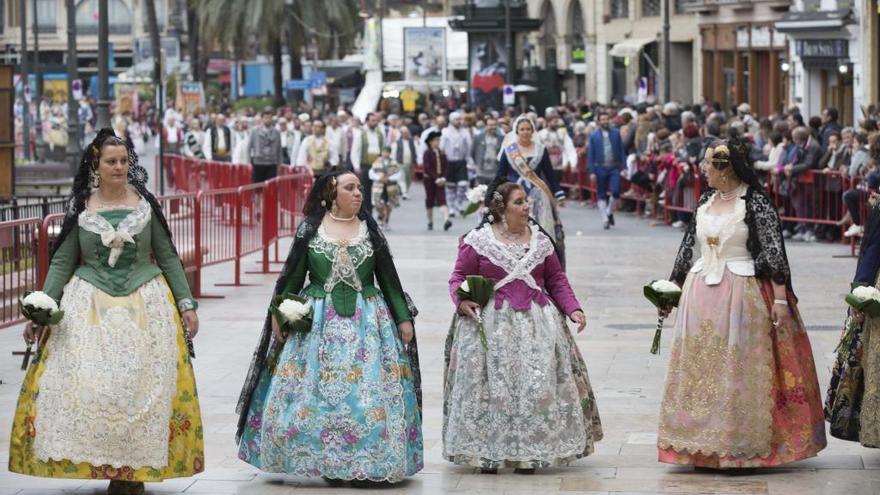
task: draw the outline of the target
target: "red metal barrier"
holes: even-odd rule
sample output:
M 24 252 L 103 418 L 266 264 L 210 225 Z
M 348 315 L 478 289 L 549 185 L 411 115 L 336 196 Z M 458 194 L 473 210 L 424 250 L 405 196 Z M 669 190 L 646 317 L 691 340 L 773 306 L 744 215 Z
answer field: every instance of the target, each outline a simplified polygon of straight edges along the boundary
M 192 279 L 194 296 L 198 298 L 216 297 L 203 294 L 200 271 L 206 267 L 230 261 L 235 263 L 234 285 L 241 285 L 241 263 L 243 256 L 262 250 L 261 273 L 269 273 L 271 246 L 275 245 L 275 261 L 279 260 L 278 239 L 293 236 L 307 195 L 313 181 L 312 172 L 305 167 L 282 167 L 278 178 L 264 183 L 181 193 L 158 198 L 164 212 L 186 272 Z M 52 215 L 44 219 L 32 218 L 0 223 L 0 257 L 3 261 L 0 284 L 0 329 L 24 321 L 19 315 L 18 300 L 24 293 L 43 286 L 48 271 L 51 246 L 60 231 L 63 215 Z M 173 155 L 168 157 L 184 188 L 197 184 L 207 186 L 250 181 L 250 167 L 197 161 Z

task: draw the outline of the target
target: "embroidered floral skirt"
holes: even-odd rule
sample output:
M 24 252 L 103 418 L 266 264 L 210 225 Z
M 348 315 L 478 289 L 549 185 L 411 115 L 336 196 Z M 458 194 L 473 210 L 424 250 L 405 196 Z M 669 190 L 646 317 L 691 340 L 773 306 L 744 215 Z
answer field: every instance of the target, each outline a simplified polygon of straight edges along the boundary
M 552 304 L 541 307 L 535 302 L 528 311 L 513 311 L 506 302 L 497 312 L 491 304 L 484 310 L 483 317 L 488 350 L 484 350 L 474 320 L 455 317 L 446 342 L 446 360 L 443 435 L 443 456 L 454 463 L 484 468 L 531 468 L 563 465 L 593 452 L 595 442 L 602 438 L 601 423 L 584 361 L 558 309 Z
M 770 467 L 814 456 L 826 445 L 822 405 L 810 343 L 799 314 L 795 314 L 787 324 L 774 329 L 770 315 L 773 294 L 770 282 L 762 283 L 755 278 L 738 276 L 727 270 L 720 284 L 707 287 L 701 273 L 690 274 L 685 283 L 671 350 L 664 397 L 661 406 L 658 439 L 659 458 L 661 462 L 716 468 Z
M 163 277 L 157 277 L 126 297 L 112 297 L 75 275 L 65 288 L 60 307 L 66 313 L 61 323 L 53 327 L 44 348 L 31 365 L 25 377 L 14 418 L 9 458 L 9 471 L 35 476 L 65 478 L 116 479 L 134 481 L 160 481 L 167 478 L 191 476 L 204 470 L 203 434 L 194 376 L 184 339 L 183 330 L 173 298 Z
M 359 293 L 354 316 L 347 318 L 336 313 L 330 296 L 313 302 L 314 316 L 311 332 L 290 334 L 283 347 L 273 347 L 254 393 L 239 450 L 239 458 L 261 470 L 303 476 L 350 480 L 354 479 L 398 482 L 423 468 L 423 445 L 420 416 L 410 367 L 391 314 L 384 300 L 379 296 L 363 299 Z

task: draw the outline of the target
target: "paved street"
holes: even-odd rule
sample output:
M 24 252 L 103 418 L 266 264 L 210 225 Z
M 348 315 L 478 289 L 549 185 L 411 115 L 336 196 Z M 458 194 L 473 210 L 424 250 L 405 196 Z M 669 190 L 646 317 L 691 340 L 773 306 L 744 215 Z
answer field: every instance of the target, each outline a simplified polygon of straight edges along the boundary
M 659 357 L 648 352 L 656 318 L 651 306 L 640 295 L 645 281 L 668 276 L 681 234 L 669 227 L 650 227 L 647 221 L 619 214 L 616 230 L 602 232 L 597 211 L 570 203 L 562 214 L 568 235 L 569 275 L 590 319 L 586 332 L 576 337 L 589 367 L 606 435 L 595 454 L 564 469 L 546 470 L 528 478 L 506 472 L 496 476 L 475 474 L 473 469 L 455 466 L 441 459 L 442 346 L 453 308 L 446 295 L 446 282 L 455 257 L 457 240 L 474 221 L 457 219 L 451 232 L 426 232 L 420 184 L 416 195 L 393 214 L 390 242 L 405 287 L 422 311 L 417 323 L 425 391 L 424 424 L 426 467 L 419 475 L 390 489 L 396 493 L 613 494 L 842 494 L 855 495 L 880 493 L 880 452 L 835 439 L 819 457 L 780 469 L 716 472 L 666 466 L 656 463 L 655 432 L 669 343 L 668 331 Z M 207 472 L 195 477 L 146 485 L 149 493 L 264 494 L 336 493 L 355 490 L 330 488 L 321 481 L 261 474 L 236 458 L 234 406 L 263 317 L 274 275 L 245 275 L 246 288 L 214 287 L 212 283 L 230 281 L 230 264 L 210 268 L 204 276 L 206 291 L 226 298 L 201 300 L 201 331 L 196 341 L 198 358 L 194 361 L 206 433 Z M 823 388 L 826 384 L 844 310 L 842 299 L 855 266 L 855 259 L 844 257 L 850 250 L 838 244 L 789 245 L 795 287 L 810 334 Z M 0 365 L 0 463 L 6 465 L 10 424 L 23 373 L 18 368 L 20 361 L 7 353 L 22 347 L 19 327 L 0 331 L 0 346 L 6 354 Z M 0 495 L 25 494 L 103 493 L 107 482 L 31 478 L 0 471 Z M 254 269 L 256 260 L 249 258 L 245 268 Z

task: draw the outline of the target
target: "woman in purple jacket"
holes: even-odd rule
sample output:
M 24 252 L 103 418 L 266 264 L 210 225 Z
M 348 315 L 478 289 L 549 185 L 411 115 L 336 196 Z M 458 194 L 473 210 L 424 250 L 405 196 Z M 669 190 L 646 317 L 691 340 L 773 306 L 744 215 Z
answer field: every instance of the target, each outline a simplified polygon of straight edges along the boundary
M 454 271 L 449 282 L 450 293 L 457 310 L 446 344 L 446 362 L 443 435 L 444 457 L 457 464 L 479 467 L 485 473 L 496 473 L 498 468 L 513 467 L 518 473 L 531 474 L 537 468 L 563 465 L 593 452 L 593 443 L 602 438 L 602 429 L 584 361 L 565 323 L 566 314 L 583 331 L 586 318 L 562 268 L 551 237 L 530 220 L 527 195 L 519 184 L 497 179 L 487 190 L 486 201 L 489 211 L 481 224 L 462 238 Z M 474 302 L 460 299 L 455 292 L 469 275 L 480 275 L 494 282 L 494 299 L 483 308 Z M 482 322 L 488 346 L 484 349 L 478 331 L 478 321 Z

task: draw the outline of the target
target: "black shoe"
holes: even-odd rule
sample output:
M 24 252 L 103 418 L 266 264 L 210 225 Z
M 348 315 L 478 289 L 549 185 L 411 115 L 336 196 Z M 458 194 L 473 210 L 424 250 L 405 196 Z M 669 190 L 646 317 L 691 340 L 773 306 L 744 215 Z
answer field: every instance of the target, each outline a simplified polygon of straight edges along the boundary
M 535 469 L 533 468 L 516 468 L 514 471 L 515 474 L 531 475 L 535 474 Z
M 615 225 L 615 221 L 614 216 L 613 214 L 609 214 L 608 217 L 608 221 L 611 226 L 613 226 Z
M 444 224 L 444 231 L 448 231 L 451 227 L 452 226 L 452 222 L 449 220 L 447 220 Z
M 493 474 L 493 475 L 498 473 L 498 469 L 496 468 L 480 468 L 481 475 L 482 474 Z
M 339 487 L 344 485 L 345 481 L 340 479 L 324 477 L 321 478 L 329 485 L 335 487 Z
M 430 231 L 434 230 L 433 229 L 433 223 L 428 223 L 427 229 Z

